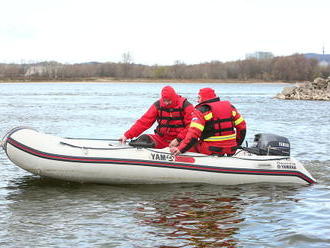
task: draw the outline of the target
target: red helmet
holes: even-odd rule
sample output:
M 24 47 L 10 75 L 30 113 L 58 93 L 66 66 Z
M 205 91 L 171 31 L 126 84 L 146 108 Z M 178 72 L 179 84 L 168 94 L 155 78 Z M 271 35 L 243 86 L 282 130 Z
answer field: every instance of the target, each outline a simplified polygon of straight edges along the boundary
M 174 106 L 176 105 L 179 98 L 179 96 L 171 86 L 164 86 L 161 92 L 161 105 L 166 106 Z M 172 102 L 169 104 L 164 103 L 166 102 L 170 102 L 168 101 Z
M 211 88 L 202 88 L 201 90 L 200 88 L 198 95 L 200 96 L 200 100 L 201 102 L 211 99 L 215 98 L 218 96 L 214 93 L 216 92 Z

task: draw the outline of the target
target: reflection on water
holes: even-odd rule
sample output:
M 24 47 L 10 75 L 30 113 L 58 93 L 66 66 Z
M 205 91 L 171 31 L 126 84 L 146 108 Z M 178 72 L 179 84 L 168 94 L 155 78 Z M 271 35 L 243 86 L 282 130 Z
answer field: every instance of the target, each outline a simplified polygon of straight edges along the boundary
M 152 225 L 161 228 L 166 228 L 165 232 L 160 231 L 158 234 L 166 236 L 171 239 L 180 240 L 181 244 L 174 247 L 235 247 L 239 243 L 233 235 L 238 233 L 239 229 L 236 224 L 245 221 L 240 215 L 242 206 L 241 199 L 237 198 L 223 197 L 218 197 L 211 195 L 204 194 L 197 196 L 190 192 L 185 192 L 187 193 L 157 202 L 150 202 L 142 203 L 137 209 L 137 217 L 141 219 L 141 224 L 146 225 Z
M 0 205 L 1 210 L 0 217 L 0 244 L 6 247 L 33 246 L 37 244 L 42 246 L 67 247 L 77 246 L 82 247 L 182 247 L 279 247 L 303 243 L 307 240 L 314 240 L 315 247 L 322 247 L 328 236 L 324 231 L 328 224 L 327 220 L 321 219 L 317 220 L 317 225 L 323 228 L 319 230 L 315 228 L 315 215 L 328 215 L 325 203 L 328 196 L 320 194 L 314 197 L 318 204 L 311 200 L 315 194 L 312 186 L 255 184 L 235 186 L 193 185 L 180 184 L 172 185 L 126 185 L 117 186 L 71 183 L 27 175 L 11 180 L 7 184 L 0 192 L 7 192 Z

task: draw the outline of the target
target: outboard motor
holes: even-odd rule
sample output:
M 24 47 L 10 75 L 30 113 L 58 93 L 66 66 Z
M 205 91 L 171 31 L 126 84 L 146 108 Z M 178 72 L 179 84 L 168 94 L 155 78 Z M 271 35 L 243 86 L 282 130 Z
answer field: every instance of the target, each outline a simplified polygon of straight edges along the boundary
M 261 155 L 271 155 L 286 156 L 290 156 L 290 143 L 288 139 L 286 137 L 280 136 L 273 134 L 260 133 L 255 135 L 253 146 L 249 147 L 243 149 L 254 154 Z

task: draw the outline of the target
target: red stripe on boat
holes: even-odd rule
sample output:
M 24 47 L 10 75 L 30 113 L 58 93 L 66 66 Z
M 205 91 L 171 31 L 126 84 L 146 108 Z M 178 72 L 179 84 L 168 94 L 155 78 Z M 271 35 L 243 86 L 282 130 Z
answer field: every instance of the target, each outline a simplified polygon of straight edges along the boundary
M 181 156 L 175 156 L 175 161 L 178 162 L 184 162 L 191 163 L 195 163 L 195 159 L 193 157 Z

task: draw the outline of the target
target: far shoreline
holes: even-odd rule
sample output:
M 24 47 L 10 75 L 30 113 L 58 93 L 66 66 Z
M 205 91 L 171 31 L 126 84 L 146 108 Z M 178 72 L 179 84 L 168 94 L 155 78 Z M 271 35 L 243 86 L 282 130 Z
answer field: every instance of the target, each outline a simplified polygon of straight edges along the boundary
M 24 84 L 33 83 L 165 83 L 169 84 L 174 83 L 207 83 L 218 84 L 235 83 L 240 84 L 238 83 L 257 84 L 292 84 L 297 82 L 272 81 L 267 81 L 251 79 L 247 80 L 227 79 L 126 79 L 104 78 L 84 78 L 82 79 L 58 80 L 18 80 L 6 80 L 0 79 L 0 83 L 26 83 Z

